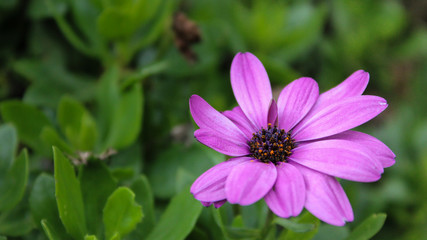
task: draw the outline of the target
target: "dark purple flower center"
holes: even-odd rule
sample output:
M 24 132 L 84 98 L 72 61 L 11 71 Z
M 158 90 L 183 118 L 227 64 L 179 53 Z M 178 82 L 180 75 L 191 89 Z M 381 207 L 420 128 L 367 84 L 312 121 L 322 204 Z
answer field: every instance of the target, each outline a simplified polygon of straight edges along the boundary
M 292 154 L 292 151 L 295 147 L 295 140 L 291 136 L 291 132 L 287 132 L 283 129 L 279 129 L 275 126 L 272 126 L 269 122 L 267 130 L 263 128 L 254 134 L 253 132 L 253 137 L 248 143 L 250 147 L 250 156 L 255 158 L 261 161 L 266 163 L 271 162 L 275 164 L 282 162 L 287 162 L 288 157 Z

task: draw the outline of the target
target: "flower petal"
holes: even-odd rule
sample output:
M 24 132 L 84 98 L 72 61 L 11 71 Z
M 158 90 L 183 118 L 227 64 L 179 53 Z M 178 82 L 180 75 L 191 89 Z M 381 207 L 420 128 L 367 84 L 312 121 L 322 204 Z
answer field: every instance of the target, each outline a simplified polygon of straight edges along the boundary
M 294 149 L 289 159 L 299 164 L 326 174 L 349 180 L 363 182 L 371 182 L 380 179 L 383 169 L 379 161 L 370 157 L 370 150 L 357 143 L 351 141 L 334 139 L 335 140 L 322 140 L 304 144 Z
M 256 160 L 247 161 L 234 167 L 227 179 L 225 185 L 225 190 L 228 201 L 233 204 L 237 203 L 241 205 L 249 205 L 259 200 L 267 194 L 272 188 L 276 180 L 277 175 L 276 166 L 272 163 L 263 163 Z
M 226 199 L 226 196 L 224 188 L 226 180 L 229 174 L 234 167 L 246 161 L 248 161 L 252 158 L 243 157 L 241 158 L 234 158 L 224 162 L 218 164 L 208 170 L 198 177 L 192 185 L 190 191 L 194 196 L 197 200 L 202 201 L 203 205 L 210 203 Z
M 345 131 L 358 126 L 372 119 L 387 108 L 387 103 L 385 99 L 375 96 L 357 96 L 355 97 L 347 98 L 329 106 L 321 110 L 312 116 L 308 116 L 301 121 L 294 129 L 293 134 L 295 140 L 300 141 L 311 140 L 329 136 Z
M 277 170 L 277 179 L 275 184 L 272 190 L 265 196 L 265 200 L 270 209 L 277 215 L 283 218 L 287 218 L 291 216 L 295 216 L 299 215 L 303 208 L 305 201 L 305 185 L 304 180 L 302 175 L 297 168 L 290 164 L 286 163 L 283 163 L 275 167 Z
M 212 205 L 213 203 L 214 205 L 214 207 L 217 208 L 221 207 L 226 201 L 225 198 L 224 200 L 213 202 L 205 202 L 201 201 L 202 205 L 206 207 L 208 207 Z
M 362 70 L 358 70 L 351 75 L 345 80 L 341 83 L 335 87 L 321 94 L 316 104 L 316 108 L 322 108 L 326 106 L 348 97 L 360 96 L 363 93 L 367 86 L 369 81 L 369 73 Z
M 246 142 L 246 138 L 244 134 L 240 130 L 232 121 L 216 110 L 211 106 L 203 99 L 197 95 L 192 95 L 189 100 L 190 110 L 194 120 L 198 126 L 202 129 L 209 129 L 223 134 L 225 137 L 240 141 Z
M 248 119 L 239 106 L 238 106 L 230 110 L 223 112 L 223 116 L 224 115 L 228 118 L 244 133 L 248 140 L 252 138 L 252 134 L 257 131 L 256 129 L 249 119 Z
M 195 138 L 200 142 L 209 147 L 217 151 L 226 155 L 233 156 L 240 156 L 249 155 L 250 151 L 248 144 L 245 142 L 239 141 L 224 135 L 226 134 L 219 133 L 210 129 L 199 129 L 194 132 Z
M 323 221 L 329 224 L 339 226 L 343 226 L 346 221 L 353 221 L 354 218 L 352 209 L 349 201 L 343 189 L 339 183 L 335 178 L 304 167 L 298 164 L 294 164 L 302 174 L 304 178 L 306 189 L 306 195 L 305 208 L 318 218 Z
M 371 154 L 372 158 L 377 159 L 381 163 L 383 168 L 389 167 L 394 165 L 396 155 L 382 142 L 374 137 L 364 133 L 350 130 L 329 137 L 326 139 L 339 139 L 351 141 L 358 143 L 371 151 L 372 155 Z
M 231 67 L 231 71 L 230 75 L 232 88 L 236 99 L 246 116 L 252 121 L 257 128 L 267 127 L 267 119 L 271 98 L 272 100 L 272 92 L 268 76 L 265 69 L 260 61 L 251 53 L 238 53 L 234 58 Z
M 268 123 L 271 123 L 273 125 L 278 125 L 276 124 L 277 122 L 278 110 L 276 102 L 274 99 L 272 99 L 270 105 L 268 115 Z
M 287 85 L 282 91 L 278 99 L 278 118 L 279 127 L 287 131 L 291 130 L 309 111 L 313 106 L 317 99 L 319 95 L 319 90 L 318 85 L 314 79 L 310 78 L 304 77 L 296 80 Z

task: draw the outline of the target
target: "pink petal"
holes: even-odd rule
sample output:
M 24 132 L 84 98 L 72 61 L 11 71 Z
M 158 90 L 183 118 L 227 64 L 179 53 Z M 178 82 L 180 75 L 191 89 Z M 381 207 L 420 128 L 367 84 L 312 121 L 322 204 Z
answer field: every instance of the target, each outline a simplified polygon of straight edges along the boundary
M 195 132 L 195 136 L 199 141 L 212 148 L 223 153 L 230 151 L 232 156 L 239 156 L 241 152 L 247 153 L 247 137 L 232 121 L 209 105 L 207 102 L 197 95 L 193 95 L 190 99 L 190 111 L 196 123 L 201 129 Z M 232 146 L 222 149 L 221 147 L 229 142 L 233 142 Z M 236 148 L 240 149 L 236 153 Z
M 226 179 L 233 168 L 238 165 L 246 161 L 250 161 L 250 158 L 243 157 L 241 158 L 234 158 L 216 165 L 205 172 L 195 180 L 191 187 L 190 191 L 194 196 L 198 200 L 202 202 L 205 206 L 212 202 L 221 201 L 227 198 L 224 190 Z
M 252 161 L 247 161 L 233 168 L 228 177 L 225 184 L 225 190 L 228 201 L 233 204 L 237 203 L 241 205 L 249 205 L 259 200 L 267 194 L 272 188 L 276 180 L 277 173 L 275 165 L 272 163 L 264 163 L 257 160 L 250 160 Z
M 233 122 L 216 110 L 211 106 L 203 99 L 197 95 L 192 95 L 189 100 L 191 113 L 196 123 L 200 128 L 209 129 L 218 132 L 222 133 L 226 136 L 235 139 L 239 140 L 246 141 L 244 134 L 240 130 Z
M 387 108 L 387 103 L 385 99 L 375 96 L 356 96 L 339 101 L 321 110 L 312 116 L 308 116 L 301 121 L 294 129 L 293 134 L 295 140 L 300 141 L 311 140 L 329 136 L 345 131 L 358 126 L 372 119 Z
M 204 207 L 208 207 L 212 205 L 214 203 L 212 202 L 207 202 L 201 201 L 201 203 Z
M 351 141 L 358 143 L 366 148 L 371 151 L 372 158 L 376 159 L 381 163 L 383 168 L 389 167 L 394 165 L 396 155 L 382 142 L 374 137 L 367 134 L 355 131 L 350 130 L 328 137 L 328 139 L 339 139 Z
M 197 140 L 207 146 L 217 151 L 226 155 L 233 156 L 241 156 L 248 155 L 250 152 L 248 144 L 245 142 L 239 141 L 233 138 L 229 138 L 224 134 L 214 131 L 210 129 L 199 129 L 195 131 L 194 135 Z
M 319 95 L 318 85 L 315 80 L 310 78 L 304 77 L 296 80 L 292 82 L 283 89 L 278 99 L 278 109 L 279 127 L 287 131 L 291 130 L 309 111 L 312 107 L 316 101 Z
M 275 167 L 277 168 L 277 179 L 275 184 L 272 190 L 265 196 L 265 200 L 270 209 L 277 215 L 283 218 L 287 218 L 291 216 L 295 216 L 299 215 L 303 208 L 305 201 L 305 193 L 306 193 L 304 180 L 302 175 L 297 168 L 290 164 L 283 163 Z
M 345 80 L 341 83 L 335 87 L 321 94 L 316 104 L 316 108 L 318 107 L 322 108 L 326 106 L 348 97 L 360 96 L 363 93 L 367 86 L 369 81 L 369 73 L 362 70 L 358 70 L 351 75 Z
M 248 140 L 252 138 L 252 134 L 257 131 L 256 129 L 249 119 L 248 119 L 239 106 L 236 107 L 232 109 L 234 110 L 230 110 L 223 112 L 223 116 L 224 115 L 228 118 L 244 133 Z
M 294 164 L 300 171 L 304 177 L 306 189 L 306 197 L 305 208 L 322 221 L 332 225 L 341 226 L 345 225 L 345 221 L 353 221 L 354 218 L 352 209 L 349 201 L 343 189 L 339 183 L 335 178 L 304 167 L 298 164 Z
M 334 139 L 335 140 L 324 140 L 303 144 L 294 149 L 291 156 L 289 157 L 292 161 L 323 173 L 337 177 L 354 181 L 367 182 L 377 181 L 381 176 L 383 169 L 379 161 L 370 157 L 370 151 L 359 144 L 351 141 Z
M 245 114 L 254 124 L 259 129 L 262 127 L 267 128 L 267 119 L 271 98 L 272 100 L 272 92 L 268 76 L 265 69 L 260 61 L 251 53 L 238 53 L 234 58 L 231 67 L 231 71 L 230 75 L 232 88 L 236 99 Z
M 214 207 L 217 208 L 221 207 L 226 201 L 225 198 L 224 200 L 213 202 L 205 202 L 201 201 L 202 205 L 206 207 L 208 207 L 212 205 L 213 203 L 214 205 Z
M 278 125 L 276 124 L 277 122 L 278 110 L 276 102 L 274 99 L 272 99 L 270 105 L 268 115 L 268 123 L 271 123 L 273 125 Z

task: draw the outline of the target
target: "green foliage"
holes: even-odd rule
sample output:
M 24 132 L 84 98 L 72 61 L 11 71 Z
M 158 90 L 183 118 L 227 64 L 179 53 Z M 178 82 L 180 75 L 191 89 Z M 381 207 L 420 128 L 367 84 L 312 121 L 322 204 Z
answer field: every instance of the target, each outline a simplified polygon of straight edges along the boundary
M 80 239 L 191 239 L 315 239 L 424 239 L 427 234 L 427 176 L 427 152 L 424 145 L 427 140 L 427 94 L 427 34 L 422 1 L 368 0 L 295 1 L 253 0 L 189 0 L 180 2 L 172 0 L 31 0 L 27 1 L 1 0 L 0 5 L 0 224 L 0 239 L 44 239 L 57 240 Z M 389 146 L 397 156 L 396 165 L 386 169 L 380 182 L 373 184 L 357 184 L 341 181 L 352 204 L 355 220 L 343 227 L 329 226 L 306 212 L 295 218 L 284 219 L 272 216 L 264 201 L 243 207 L 226 203 L 220 208 L 205 208 L 189 194 L 188 187 L 203 172 L 227 158 L 193 140 L 194 127 L 188 108 L 188 98 L 193 94 L 200 95 L 221 112 L 237 106 L 230 85 L 229 73 L 231 61 L 236 52 L 252 51 L 262 61 L 268 73 L 275 95 L 287 83 L 302 76 L 314 77 L 323 91 L 336 85 L 357 69 L 365 69 L 371 77 L 366 93 L 385 97 L 389 103 L 388 109 L 371 123 L 362 126 L 361 130 L 375 136 Z M 190 43 L 191 34 L 200 35 L 200 41 L 195 44 Z M 184 13 L 188 21 L 178 22 L 176 13 Z
M 133 181 L 130 187 L 135 194 L 135 200 L 142 208 L 144 212 L 144 218 L 142 222 L 138 223 L 135 229 L 129 237 L 129 239 L 145 239 L 146 237 L 154 227 L 156 223 L 154 208 L 154 197 L 149 183 L 147 179 L 143 174 Z
M 320 220 L 315 217 L 307 211 L 305 213 L 298 217 L 295 222 L 289 221 L 283 221 L 283 219 L 276 219 L 275 222 L 281 226 L 285 227 L 286 231 L 283 231 L 279 239 L 288 240 L 297 240 L 295 239 L 303 240 L 307 240 L 311 239 L 315 236 L 318 231 L 320 223 Z
M 120 239 L 124 236 L 132 231 L 136 227 L 137 223 L 141 221 L 143 214 L 141 206 L 135 202 L 135 194 L 127 188 L 123 187 L 119 187 L 113 192 L 108 199 L 103 211 L 103 221 L 105 228 L 105 233 L 106 239 Z
M 10 210 L 22 199 L 27 183 L 29 169 L 28 168 L 28 152 L 24 149 L 21 153 L 13 162 L 5 175 L 2 175 L 1 180 L 0 191 L 2 194 L 0 197 L 0 212 Z
M 79 179 L 81 185 L 81 189 L 84 203 L 88 232 L 93 233 L 100 237 L 102 233 L 102 225 L 98 223 L 102 222 L 102 212 L 107 199 L 110 195 L 115 190 L 117 183 L 108 169 L 105 164 L 99 161 L 91 161 L 88 165 L 81 169 Z M 98 184 L 101 182 L 103 184 Z
M 386 218 L 386 214 L 373 214 L 354 229 L 346 239 L 349 240 L 366 240 L 370 239 L 379 231 L 380 231 L 384 223 Z
M 67 239 L 66 232 L 63 226 L 59 217 L 58 209 L 56 205 L 55 190 L 55 179 L 51 176 L 43 173 L 37 177 L 34 183 L 34 185 L 29 198 L 31 212 L 36 223 L 41 225 L 50 239 Z
M 46 126 L 50 126 L 50 122 L 46 116 L 34 106 L 17 101 L 8 101 L 1 103 L 0 107 L 0 111 L 4 120 L 7 122 L 11 122 L 16 128 L 18 133 L 19 138 L 22 142 L 35 149 L 41 152 L 45 152 L 47 151 L 46 147 L 39 139 L 42 129 Z
M 76 149 L 86 150 L 90 150 L 94 147 L 97 137 L 97 133 L 96 124 L 92 117 L 81 104 L 77 101 L 69 97 L 63 97 L 59 103 L 57 114 L 58 122 L 61 129 L 67 138 Z
M 185 238 L 191 231 L 195 225 L 196 221 L 200 214 L 202 209 L 202 205 L 190 195 L 188 187 L 171 199 L 171 201 L 165 211 L 162 215 L 158 223 L 146 239 L 150 240 L 161 239 L 173 239 L 180 240 Z
M 87 230 L 83 200 L 79 181 L 75 175 L 73 166 L 57 147 L 53 147 L 55 174 L 55 193 L 60 217 L 63 224 L 68 233 L 75 239 L 81 239 L 86 234 Z

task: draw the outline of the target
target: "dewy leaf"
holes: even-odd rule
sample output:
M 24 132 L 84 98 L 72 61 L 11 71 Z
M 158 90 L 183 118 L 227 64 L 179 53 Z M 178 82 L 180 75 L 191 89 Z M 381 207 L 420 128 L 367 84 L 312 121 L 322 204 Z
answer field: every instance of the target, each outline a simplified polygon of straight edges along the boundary
M 8 170 L 13 160 L 16 150 L 18 142 L 15 129 L 12 125 L 7 124 L 5 125 L 0 126 L 0 176 L 4 176 L 4 175 Z
M 123 148 L 133 143 L 138 136 L 141 129 L 143 108 L 143 97 L 142 93 L 141 84 L 139 83 L 133 86 L 128 90 L 121 95 L 118 105 L 114 112 L 110 129 L 109 135 L 107 139 L 107 147 L 112 147 L 118 149 Z
M 95 143 L 97 139 L 97 133 L 96 124 L 93 118 L 81 103 L 67 96 L 62 98 L 59 104 L 58 108 L 58 112 L 57 116 L 60 127 L 63 132 L 74 147 L 80 150 L 93 150 Z
M 114 239 L 118 237 L 122 237 L 127 234 L 131 232 L 142 219 L 143 215 L 141 206 L 135 202 L 135 194 L 129 189 L 125 187 L 119 187 L 112 193 L 108 199 L 103 211 L 103 220 L 105 228 L 105 239 L 109 240 Z
M 130 234 L 129 239 L 145 239 L 146 237 L 154 227 L 155 223 L 154 202 L 154 197 L 147 178 L 143 175 L 141 175 L 133 181 L 130 187 L 135 194 L 135 199 L 137 203 L 141 205 L 144 210 L 144 220 L 138 224 L 135 230 Z
M 0 212 L 10 210 L 17 205 L 22 198 L 24 194 L 27 183 L 29 170 L 28 169 L 28 154 L 26 148 L 21 153 L 15 160 L 7 173 L 0 187 L 0 193 L 1 191 L 0 199 Z
M 371 239 L 374 235 L 380 231 L 384 223 L 386 218 L 386 214 L 382 213 L 378 213 L 380 214 L 374 214 L 369 217 L 366 219 L 350 233 L 349 237 L 345 240 L 366 240 Z
M 79 182 L 75 175 L 73 166 L 71 165 L 69 161 L 57 147 L 53 147 L 54 159 L 54 174 L 56 186 L 55 186 L 57 202 L 60 217 L 67 232 L 76 239 L 82 239 L 86 233 L 86 224 L 83 201 Z
M 1 103 L 0 108 L 1 113 L 3 118 L 5 122 L 12 122 L 15 127 L 16 127 L 20 141 L 26 144 L 32 148 L 44 154 L 48 154 L 48 149 L 46 145 L 40 140 L 40 135 L 43 127 L 51 125 L 49 121 L 45 115 L 39 110 L 34 106 L 17 101 L 9 101 Z
M 161 217 L 158 223 L 147 238 L 147 240 L 168 239 L 180 240 L 184 239 L 190 233 L 194 226 L 201 212 L 202 208 L 202 204 L 193 197 L 190 193 L 188 187 L 180 193 L 174 197 L 172 199 L 167 208 Z
M 82 195 L 83 195 L 87 226 L 90 234 L 94 234 L 99 237 L 101 237 L 102 231 L 102 214 L 103 208 L 107 200 L 111 193 L 115 190 L 116 186 L 116 182 L 113 178 L 109 170 L 102 161 L 97 160 L 95 161 L 89 161 L 88 165 L 85 165 L 81 170 L 79 178 L 81 185 Z
M 38 224 L 43 224 L 43 220 L 47 226 L 43 226 L 47 235 L 48 235 L 47 231 L 54 232 L 55 236 L 59 237 L 53 239 L 67 239 L 66 231 L 63 226 L 59 218 L 59 214 L 58 209 L 56 205 L 55 192 L 55 181 L 53 177 L 42 172 L 35 180 L 30 196 L 29 201 L 31 211 L 34 221 Z

